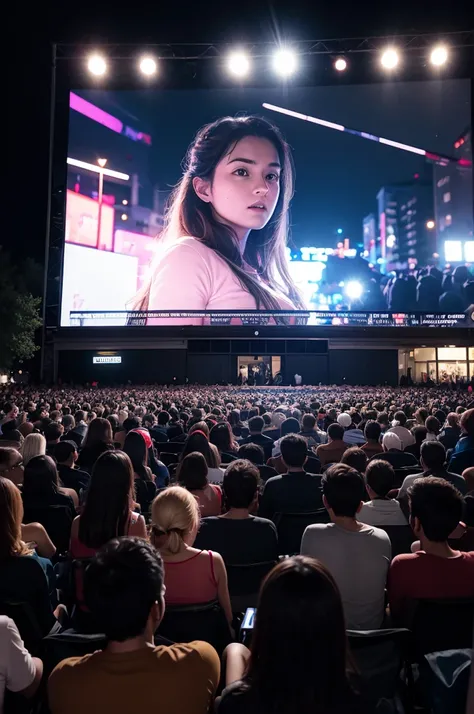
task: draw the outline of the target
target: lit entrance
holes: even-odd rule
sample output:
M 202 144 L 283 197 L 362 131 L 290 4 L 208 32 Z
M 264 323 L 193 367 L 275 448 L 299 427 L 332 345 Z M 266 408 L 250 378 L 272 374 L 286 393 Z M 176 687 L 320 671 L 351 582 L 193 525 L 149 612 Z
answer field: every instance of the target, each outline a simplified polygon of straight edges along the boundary
M 281 371 L 281 356 L 239 356 L 237 363 L 237 378 L 239 384 L 251 386 L 261 386 L 277 384 L 281 384 L 282 380 Z

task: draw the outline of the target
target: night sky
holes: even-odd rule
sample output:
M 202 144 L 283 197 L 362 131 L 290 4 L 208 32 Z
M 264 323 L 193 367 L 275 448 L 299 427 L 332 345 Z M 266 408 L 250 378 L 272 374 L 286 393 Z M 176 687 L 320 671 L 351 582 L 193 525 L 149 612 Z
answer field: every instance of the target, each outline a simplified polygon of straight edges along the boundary
M 81 91 L 81 95 L 112 113 L 111 105 L 115 105 L 128 115 L 133 126 L 151 133 L 153 141 L 150 155 L 148 180 L 164 191 L 180 178 L 180 165 L 188 145 L 200 126 L 221 116 L 243 113 L 257 113 L 275 122 L 291 145 L 296 169 L 296 191 L 292 206 L 292 237 L 295 245 L 333 246 L 337 238 L 336 229 L 341 226 L 353 245 L 362 241 L 362 220 L 365 215 L 376 210 L 376 194 L 382 185 L 410 180 L 415 172 L 425 176 L 426 163 L 422 157 L 353 136 L 264 110 L 261 103 L 269 102 L 383 137 L 433 151 L 452 155 L 454 141 L 470 122 L 470 97 L 469 80 L 450 80 L 407 83 L 391 82 L 368 85 L 305 87 L 216 90 L 153 90 L 109 92 L 105 103 L 102 91 Z M 115 155 L 109 163 L 110 168 L 126 171 L 126 165 Z M 87 136 L 74 138 L 73 144 L 87 145 Z

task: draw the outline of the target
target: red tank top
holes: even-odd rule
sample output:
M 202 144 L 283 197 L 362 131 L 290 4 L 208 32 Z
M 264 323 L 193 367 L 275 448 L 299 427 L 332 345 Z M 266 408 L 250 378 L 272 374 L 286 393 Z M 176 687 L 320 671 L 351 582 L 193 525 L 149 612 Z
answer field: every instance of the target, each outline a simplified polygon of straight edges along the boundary
M 178 562 L 164 562 L 166 592 L 165 597 L 166 603 L 178 605 L 203 603 L 212 601 L 217 599 L 217 582 L 214 571 L 213 552 L 202 550 L 184 561 Z M 207 557 L 202 557 L 201 553 L 206 553 Z

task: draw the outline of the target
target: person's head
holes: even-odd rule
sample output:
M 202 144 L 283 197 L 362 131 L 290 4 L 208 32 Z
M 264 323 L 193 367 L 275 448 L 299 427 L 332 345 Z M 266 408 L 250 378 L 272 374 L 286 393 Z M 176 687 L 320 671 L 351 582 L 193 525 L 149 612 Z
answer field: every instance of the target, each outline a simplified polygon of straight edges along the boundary
M 232 450 L 232 441 L 233 443 L 232 433 L 228 422 L 220 422 L 211 428 L 209 438 L 210 442 L 216 446 L 220 453 L 228 452 Z
M 75 427 L 75 421 L 74 417 L 70 414 L 65 414 L 62 418 L 62 424 L 66 433 Z
M 202 490 L 208 483 L 208 468 L 205 457 L 199 452 L 190 452 L 180 463 L 176 472 L 176 478 L 179 484 L 189 491 Z
M 420 461 L 424 470 L 437 470 L 442 469 L 446 460 L 446 450 L 444 446 L 441 442 L 432 440 L 434 441 L 424 441 L 421 446 L 420 451 Z
M 23 485 L 22 489 L 23 497 L 31 503 L 40 503 L 48 500 L 50 496 L 57 493 L 59 480 L 55 461 L 50 456 L 44 455 L 32 457 L 25 466 L 24 470 Z
M 352 423 L 352 419 L 350 415 L 349 414 L 344 412 L 344 413 L 339 414 L 337 418 L 337 422 L 344 430 L 350 427 Z
M 459 491 L 449 482 L 444 479 L 429 476 L 417 479 L 408 490 L 410 507 L 410 522 L 416 536 L 425 538 L 430 541 L 437 542 L 445 542 L 456 527 L 462 517 L 463 507 L 463 500 Z
M 449 412 L 446 418 L 446 421 L 448 426 L 457 429 L 455 430 L 459 430 L 459 415 L 454 412 Z
M 264 580 L 260 592 L 252 639 L 250 660 L 245 678 L 252 682 L 258 698 L 255 711 L 279 711 L 291 714 L 299 712 L 329 712 L 342 711 L 340 699 L 347 691 L 346 670 L 347 650 L 344 615 L 340 594 L 333 577 L 320 561 L 302 556 L 295 556 L 278 563 Z
M 394 420 L 401 426 L 405 426 L 407 419 L 406 414 L 402 411 L 400 410 L 395 412 L 394 416 Z
M 113 440 L 112 428 L 110 422 L 106 419 L 97 417 L 90 422 L 82 446 L 83 448 L 96 446 L 98 444 L 103 443 L 110 444 Z
M 427 431 L 426 427 L 421 425 L 419 426 L 415 426 L 411 431 L 411 432 L 415 439 L 415 443 L 417 446 L 421 446 L 421 445 L 426 438 L 428 432 Z
M 218 467 L 218 460 L 215 453 L 209 444 L 208 437 L 205 433 L 200 430 L 197 430 L 189 433 L 180 456 L 180 462 L 189 454 L 196 451 L 201 453 L 205 458 L 208 468 L 214 468 Z
M 316 425 L 316 419 L 314 415 L 310 413 L 308 413 L 303 416 L 301 424 L 302 424 L 302 431 L 306 431 L 305 432 L 314 430 L 314 429 Z
M 72 467 L 77 459 L 78 455 L 77 449 L 77 445 L 74 441 L 70 440 L 64 440 L 56 444 L 54 448 L 54 457 L 58 464 L 64 465 Z
M 461 414 L 460 421 L 460 425 L 463 435 L 467 435 L 474 438 L 474 407 L 473 409 L 469 409 L 465 411 Z
M 194 542 L 200 523 L 200 516 L 199 507 L 195 498 L 188 490 L 179 486 L 174 486 L 161 491 L 155 498 L 151 506 L 152 519 L 151 538 L 154 545 L 161 551 L 176 554 L 186 545 L 192 546 Z
M 99 456 L 93 467 L 84 507 L 79 520 L 79 539 L 85 545 L 91 548 L 98 548 L 114 537 L 126 535 L 130 516 L 130 510 L 135 499 L 133 466 L 127 454 L 119 450 L 105 452 Z
M 327 431 L 329 441 L 342 441 L 344 434 L 344 429 L 341 425 L 335 422 L 330 424 Z
M 467 491 L 470 492 L 474 491 L 474 465 L 473 467 L 469 467 L 463 471 L 462 476 L 464 479 L 466 483 L 467 487 Z
M 241 424 L 240 410 L 236 409 L 232 409 L 229 414 L 228 417 L 228 421 L 231 426 L 231 427 L 240 426 Z
M 239 459 L 244 459 L 249 461 L 255 465 L 262 465 L 265 463 L 264 452 L 263 448 L 259 444 L 249 443 L 240 446 L 237 454 Z
M 74 415 L 75 423 L 78 424 L 80 423 L 78 422 L 84 422 L 86 417 L 86 415 L 84 411 L 82 410 L 77 410 Z
M 64 431 L 64 427 L 59 423 L 53 420 L 45 429 L 44 433 L 47 443 L 51 444 L 55 444 L 59 442 L 59 440 L 62 435 Z
M 402 444 L 401 440 L 397 434 L 393 432 L 388 432 L 384 434 L 382 440 L 382 444 L 384 451 L 394 451 L 392 450 L 402 451 Z
M 330 466 L 324 474 L 322 478 L 323 502 L 328 511 L 331 516 L 355 518 L 357 513 L 361 507 L 364 496 L 365 487 L 363 478 L 359 472 L 352 468 L 344 464 L 339 463 Z
M 188 431 L 188 436 L 197 431 L 201 432 L 205 435 L 208 440 L 210 435 L 210 430 L 208 424 L 204 421 L 200 420 L 202 421 L 198 421 L 191 425 Z
M 429 416 L 426 420 L 425 425 L 427 432 L 436 435 L 438 434 L 441 428 L 441 425 L 438 419 L 434 416 Z
M 238 509 L 250 509 L 252 505 L 256 502 L 260 477 L 258 468 L 254 464 L 247 460 L 243 459 L 237 459 L 227 466 L 224 476 L 222 488 L 227 509 L 235 508 Z
M 414 415 L 416 420 L 418 424 L 424 426 L 425 422 L 429 415 L 428 411 L 425 407 L 421 407 L 416 410 L 416 411 Z
M 260 416 L 254 416 L 249 419 L 248 423 L 249 429 L 251 434 L 260 434 L 263 429 L 265 424 L 263 418 Z
M 0 447 L 0 475 L 6 476 L 14 470 L 22 467 L 23 461 L 21 453 L 16 448 L 7 446 L 5 447 Z
M 141 419 L 137 416 L 129 416 L 124 420 L 123 424 L 123 428 L 127 434 L 132 430 L 140 428 L 141 424 Z
M 45 437 L 41 434 L 37 433 L 32 433 L 25 438 L 21 447 L 21 451 L 24 466 L 26 466 L 31 459 L 37 456 L 45 454 L 47 445 Z
M 385 460 L 381 459 L 374 459 L 369 462 L 366 469 L 365 476 L 368 494 L 371 499 L 378 498 L 385 499 L 387 495 L 395 486 L 395 473 L 391 464 Z
M 385 412 L 379 412 L 377 416 L 377 421 L 380 425 L 382 430 L 384 430 L 388 427 L 389 421 L 389 417 L 387 413 Z
M 144 436 L 138 431 L 130 431 L 127 435 L 124 441 L 123 450 L 130 458 L 134 471 L 140 478 L 145 478 L 146 472 L 145 466 L 146 467 L 148 459 L 148 450 Z
M 368 460 L 365 452 L 360 448 L 355 446 L 347 449 L 341 457 L 340 462 L 349 466 L 357 471 L 363 475 L 366 469 Z
M 142 538 L 134 537 L 123 537 L 112 539 L 98 551 L 84 573 L 84 598 L 87 606 L 109 641 L 122 642 L 145 634 L 148 641 L 153 641 L 153 636 L 164 614 L 165 607 L 163 589 L 164 574 L 161 556 L 154 547 Z
M 280 411 L 276 410 L 271 414 L 271 420 L 272 426 L 276 428 L 280 428 L 282 423 L 285 419 L 285 414 Z
M 365 438 L 369 441 L 378 443 L 380 439 L 381 433 L 381 424 L 374 420 L 368 420 L 365 426 L 364 433 Z
M 293 417 L 286 418 L 281 424 L 280 429 L 281 437 L 291 434 L 298 434 L 300 430 L 300 425 L 299 420 Z
M 294 469 L 302 469 L 307 460 L 308 456 L 307 452 L 308 450 L 307 443 L 305 439 L 297 434 L 289 434 L 281 439 L 280 444 L 281 457 L 284 464 L 289 470 Z
M 31 552 L 22 540 L 21 527 L 23 516 L 23 506 L 21 494 L 18 488 L 10 479 L 0 476 L 0 561 L 14 555 L 23 555 Z
M 143 416 L 142 422 L 143 424 L 146 428 L 152 428 L 156 422 L 156 418 L 154 414 L 152 413 L 148 413 Z

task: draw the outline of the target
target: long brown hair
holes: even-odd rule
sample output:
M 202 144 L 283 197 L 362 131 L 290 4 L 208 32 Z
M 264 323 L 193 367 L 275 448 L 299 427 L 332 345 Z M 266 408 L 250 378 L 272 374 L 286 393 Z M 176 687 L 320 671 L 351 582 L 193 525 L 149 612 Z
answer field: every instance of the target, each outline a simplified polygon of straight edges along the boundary
M 163 247 L 184 236 L 192 236 L 213 250 L 225 261 L 242 285 L 254 297 L 257 309 L 280 310 L 280 303 L 264 289 L 258 279 L 245 270 L 245 262 L 255 269 L 263 281 L 271 288 L 287 296 L 296 308 L 305 309 L 304 302 L 288 270 L 286 248 L 289 235 L 289 205 L 294 192 L 293 179 L 294 168 L 290 148 L 277 127 L 264 118 L 253 116 L 241 117 L 224 117 L 202 127 L 189 147 L 185 158 L 183 176 L 170 196 L 166 213 L 164 229 L 160 237 Z M 193 178 L 212 179 L 215 169 L 220 160 L 232 150 L 239 141 L 248 136 L 262 137 L 270 141 L 277 150 L 281 167 L 281 190 L 272 218 L 263 229 L 250 231 L 244 255 L 240 253 L 238 240 L 234 230 L 216 219 L 210 203 L 203 202 L 197 195 L 193 186 Z M 149 280 L 131 303 L 134 310 L 147 310 L 154 270 L 152 265 Z M 159 262 L 163 253 L 158 250 L 155 261 Z
M 32 552 L 22 540 L 21 527 L 23 516 L 23 505 L 20 492 L 13 482 L 6 478 L 0 476 L 0 560 L 15 555 L 27 555 Z
M 106 419 L 99 417 L 95 417 L 90 423 L 81 448 L 93 446 L 100 442 L 111 444 L 113 441 L 113 434 L 110 422 Z

